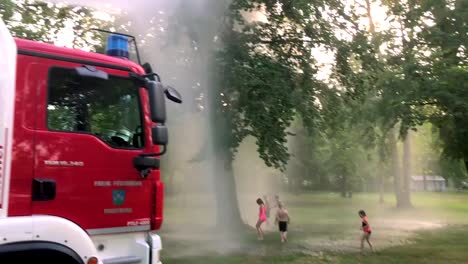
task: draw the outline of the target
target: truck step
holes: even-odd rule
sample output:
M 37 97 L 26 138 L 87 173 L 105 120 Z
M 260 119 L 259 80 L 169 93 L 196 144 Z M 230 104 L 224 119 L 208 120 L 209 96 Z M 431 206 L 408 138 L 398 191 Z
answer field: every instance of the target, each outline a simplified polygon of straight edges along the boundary
M 142 260 L 142 258 L 141 257 L 133 256 L 126 256 L 122 257 L 119 257 L 103 259 L 103 264 L 137 264 L 141 262 Z

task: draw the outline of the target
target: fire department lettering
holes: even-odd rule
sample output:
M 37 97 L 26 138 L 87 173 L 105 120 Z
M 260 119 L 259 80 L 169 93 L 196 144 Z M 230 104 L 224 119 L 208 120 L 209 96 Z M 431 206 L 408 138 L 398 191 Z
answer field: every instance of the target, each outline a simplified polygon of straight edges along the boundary
M 80 161 L 65 161 L 49 160 L 45 160 L 44 163 L 44 165 L 49 166 L 57 166 L 74 167 L 82 167 L 84 166 L 84 162 Z
M 109 181 L 95 181 L 94 184 L 94 186 L 105 187 L 111 186 L 111 182 Z
M 94 181 L 94 186 L 97 187 L 108 187 L 112 186 L 123 187 L 123 186 L 130 187 L 138 187 L 143 185 L 144 184 L 140 181 Z
M 108 209 L 104 209 L 104 214 L 123 214 L 132 213 L 133 211 L 133 209 L 131 208 L 106 208 Z

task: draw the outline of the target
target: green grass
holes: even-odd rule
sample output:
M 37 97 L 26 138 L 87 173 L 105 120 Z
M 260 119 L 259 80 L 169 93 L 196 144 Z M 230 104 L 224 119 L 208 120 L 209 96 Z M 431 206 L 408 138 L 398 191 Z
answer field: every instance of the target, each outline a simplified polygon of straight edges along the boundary
M 373 254 L 369 253 L 363 256 L 357 253 L 332 254 L 312 255 L 307 255 L 298 253 L 282 256 L 274 255 L 270 256 L 242 255 L 220 256 L 204 256 L 181 258 L 165 259 L 165 263 L 169 264 L 176 263 L 191 263 L 195 264 L 202 263 L 220 263 L 230 264 L 251 263 L 255 264 L 272 263 L 307 264 L 336 263 L 360 263 L 379 264 L 386 263 L 390 264 L 405 263 L 419 264 L 434 263 L 468 263 L 468 226 L 456 226 L 450 228 L 420 232 L 413 239 L 411 244 L 398 246 L 385 249 Z
M 257 241 L 254 231 L 246 229 L 240 240 L 238 249 L 225 253 L 216 251 L 217 241 L 212 239 L 216 236 L 209 227 L 209 218 L 213 217 L 212 208 L 203 205 L 202 198 L 197 197 L 196 215 L 177 207 L 177 203 L 169 199 L 167 205 L 165 228 L 161 233 L 165 247 L 163 255 L 164 263 L 291 263 L 299 264 L 306 263 L 457 263 L 468 263 L 468 226 L 463 225 L 468 218 L 468 193 L 417 193 L 412 195 L 413 209 L 398 210 L 394 208 L 395 201 L 392 194 L 386 194 L 384 204 L 378 203 L 378 194 L 355 194 L 352 199 L 341 199 L 338 194 L 326 193 L 310 193 L 298 195 L 287 195 L 282 197 L 290 212 L 292 220 L 290 227 L 290 241 L 285 245 L 280 245 L 275 228 L 267 234 L 264 241 Z M 368 212 L 373 230 L 372 239 L 378 249 L 378 254 L 361 256 L 357 253 L 359 248 L 360 222 L 356 212 L 360 209 L 364 209 Z M 191 239 L 185 239 L 185 233 L 176 231 L 182 227 L 190 225 Z M 442 223 L 444 227 L 431 230 L 420 230 L 428 224 Z M 255 215 L 256 211 L 254 206 L 246 211 Z M 207 234 L 214 235 L 208 238 L 198 239 Z M 204 223 L 203 227 L 195 225 L 193 223 Z

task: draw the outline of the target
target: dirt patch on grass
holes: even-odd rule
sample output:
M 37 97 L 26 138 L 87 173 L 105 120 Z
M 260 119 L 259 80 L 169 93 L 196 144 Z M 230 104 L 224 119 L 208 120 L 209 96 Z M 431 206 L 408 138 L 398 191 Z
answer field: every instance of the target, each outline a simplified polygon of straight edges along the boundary
M 416 231 L 441 228 L 446 225 L 439 222 L 406 219 L 375 219 L 372 229 L 371 241 L 377 251 L 389 247 L 411 243 L 411 239 L 415 234 Z M 357 229 L 355 230 L 348 230 L 338 236 L 337 233 L 334 237 L 331 233 L 328 237 L 319 236 L 315 237 L 307 237 L 303 239 L 304 246 L 301 252 L 305 254 L 317 255 L 317 253 L 325 252 L 342 253 L 360 251 L 360 240 L 362 232 Z M 366 243 L 364 247 L 368 249 L 368 245 Z

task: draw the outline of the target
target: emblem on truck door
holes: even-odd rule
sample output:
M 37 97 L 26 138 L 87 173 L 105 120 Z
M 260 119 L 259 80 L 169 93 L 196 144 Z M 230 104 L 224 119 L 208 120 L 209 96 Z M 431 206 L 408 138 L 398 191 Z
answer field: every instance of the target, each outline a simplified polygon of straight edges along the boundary
M 125 201 L 126 190 L 113 190 L 112 194 L 113 196 L 113 204 L 117 206 L 118 206 L 122 205 Z

